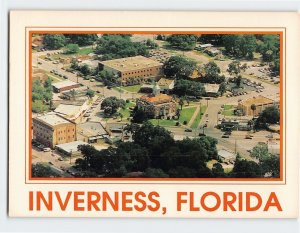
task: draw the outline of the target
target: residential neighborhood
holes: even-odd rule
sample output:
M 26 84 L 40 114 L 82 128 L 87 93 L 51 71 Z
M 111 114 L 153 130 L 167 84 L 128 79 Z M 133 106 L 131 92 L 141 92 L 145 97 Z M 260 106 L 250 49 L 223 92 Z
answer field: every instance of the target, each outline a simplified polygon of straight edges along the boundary
M 280 38 L 278 34 L 131 34 L 73 34 L 33 34 L 31 47 L 32 55 L 32 92 L 29 96 L 32 100 L 32 177 L 104 178 L 108 177 L 127 178 L 280 178 L 280 85 Z

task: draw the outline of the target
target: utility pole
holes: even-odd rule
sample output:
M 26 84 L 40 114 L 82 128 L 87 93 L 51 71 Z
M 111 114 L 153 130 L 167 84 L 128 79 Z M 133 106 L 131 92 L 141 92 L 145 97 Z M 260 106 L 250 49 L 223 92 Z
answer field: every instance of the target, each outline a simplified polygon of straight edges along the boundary
M 72 148 L 70 151 L 70 166 L 71 164 L 72 152 Z

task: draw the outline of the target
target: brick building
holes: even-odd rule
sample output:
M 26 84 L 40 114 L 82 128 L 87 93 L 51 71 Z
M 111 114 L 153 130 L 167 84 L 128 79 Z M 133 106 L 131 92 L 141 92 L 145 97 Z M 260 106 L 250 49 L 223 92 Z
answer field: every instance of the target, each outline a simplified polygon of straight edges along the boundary
M 69 90 L 80 87 L 80 84 L 69 80 L 64 80 L 66 81 L 63 81 L 55 83 L 52 84 L 53 87 L 53 91 L 58 93 L 62 93 L 61 92 Z
M 160 93 L 160 90 L 157 83 L 153 89 L 153 93 L 149 94 L 150 95 L 145 95 L 137 99 L 136 106 L 137 104 L 138 109 L 142 109 L 143 111 L 147 113 L 154 118 L 170 118 L 176 115 L 177 105 L 173 98 L 169 95 Z
M 250 107 L 254 104 L 256 108 L 254 112 L 254 116 L 258 116 L 262 111 L 268 107 L 272 106 L 276 106 L 279 107 L 277 103 L 273 100 L 260 95 L 259 96 L 255 96 L 255 97 L 240 101 L 237 108 L 239 110 L 241 110 L 244 115 L 253 115 L 253 111 Z
M 61 144 L 71 142 L 76 140 L 76 124 L 73 122 L 56 114 L 52 113 L 48 113 L 48 114 L 40 116 L 33 118 L 33 138 L 38 141 L 49 147 L 54 148 L 56 144 Z
M 163 64 L 151 59 L 141 56 L 137 56 L 133 57 L 130 57 L 118 59 L 103 61 L 99 63 L 99 70 L 107 70 L 112 72 L 120 77 L 123 86 L 134 85 L 147 82 L 149 83 L 153 81 L 157 81 L 162 74 L 162 68 Z

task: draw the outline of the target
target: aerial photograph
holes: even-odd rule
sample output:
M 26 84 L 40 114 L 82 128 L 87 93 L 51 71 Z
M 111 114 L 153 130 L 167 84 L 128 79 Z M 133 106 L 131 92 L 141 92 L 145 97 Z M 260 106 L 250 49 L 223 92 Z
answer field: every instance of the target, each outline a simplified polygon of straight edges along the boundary
M 214 178 L 222 180 L 244 178 L 267 179 L 282 178 L 281 134 L 281 64 L 280 33 L 246 32 L 224 32 L 217 34 L 210 34 L 198 32 L 184 34 L 147 32 L 136 34 L 106 34 L 75 32 L 50 33 L 34 31 L 30 33 L 30 86 L 29 97 L 31 101 L 30 122 L 31 135 L 30 174 L 31 179 L 51 178 L 55 179 L 66 178 L 98 178 L 139 179 L 158 178 L 162 180 L 175 178 L 200 179 Z

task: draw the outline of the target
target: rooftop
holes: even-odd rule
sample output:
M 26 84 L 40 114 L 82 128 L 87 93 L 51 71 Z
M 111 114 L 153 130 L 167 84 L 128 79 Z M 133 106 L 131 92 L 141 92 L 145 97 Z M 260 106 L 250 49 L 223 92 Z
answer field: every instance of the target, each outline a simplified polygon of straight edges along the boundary
M 154 60 L 141 56 L 137 56 L 133 57 L 130 57 L 118 59 L 104 61 L 100 62 L 102 64 L 109 67 L 119 71 L 123 72 L 141 69 L 149 68 L 157 66 L 161 66 L 163 64 Z
M 162 78 L 156 83 L 160 86 L 170 86 L 173 82 L 174 84 L 174 80 L 170 79 Z
M 89 122 L 82 123 L 77 125 L 77 131 L 80 133 L 89 137 L 100 135 L 104 135 L 108 133 L 106 131 L 100 122 L 95 122 L 87 121 Z
M 76 85 L 79 84 L 70 80 L 64 80 L 66 81 L 56 82 L 58 83 L 53 83 L 52 86 L 58 89 L 70 86 Z
M 81 107 L 83 106 L 85 102 L 79 104 L 79 102 L 75 102 L 77 103 L 63 103 L 59 104 L 57 108 L 54 110 L 55 112 L 66 116 L 67 117 L 74 117 L 82 111 L 85 110 Z
M 51 126 L 54 126 L 67 123 L 69 123 L 71 122 L 67 120 L 54 113 L 48 113 L 48 114 L 36 117 L 35 119 L 43 122 Z
M 221 85 L 217 84 L 211 84 L 208 83 L 204 84 L 204 86 L 205 92 L 210 93 L 217 93 L 219 90 L 219 86 Z
M 88 143 L 81 141 L 75 141 L 71 142 L 62 144 L 56 145 L 56 147 L 68 153 L 74 152 L 78 151 L 78 146 L 81 145 L 88 145 Z
M 159 103 L 163 103 L 170 102 L 172 99 L 172 97 L 168 95 L 164 94 L 160 94 L 155 96 L 156 95 L 151 94 L 149 95 L 145 95 L 139 98 L 146 101 L 150 103 L 154 103 L 158 104 Z
M 260 95 L 258 96 L 254 96 L 256 97 L 251 98 L 241 101 L 241 104 L 247 106 L 251 106 L 253 104 L 257 105 L 266 104 L 273 104 L 274 102 L 273 100 Z

